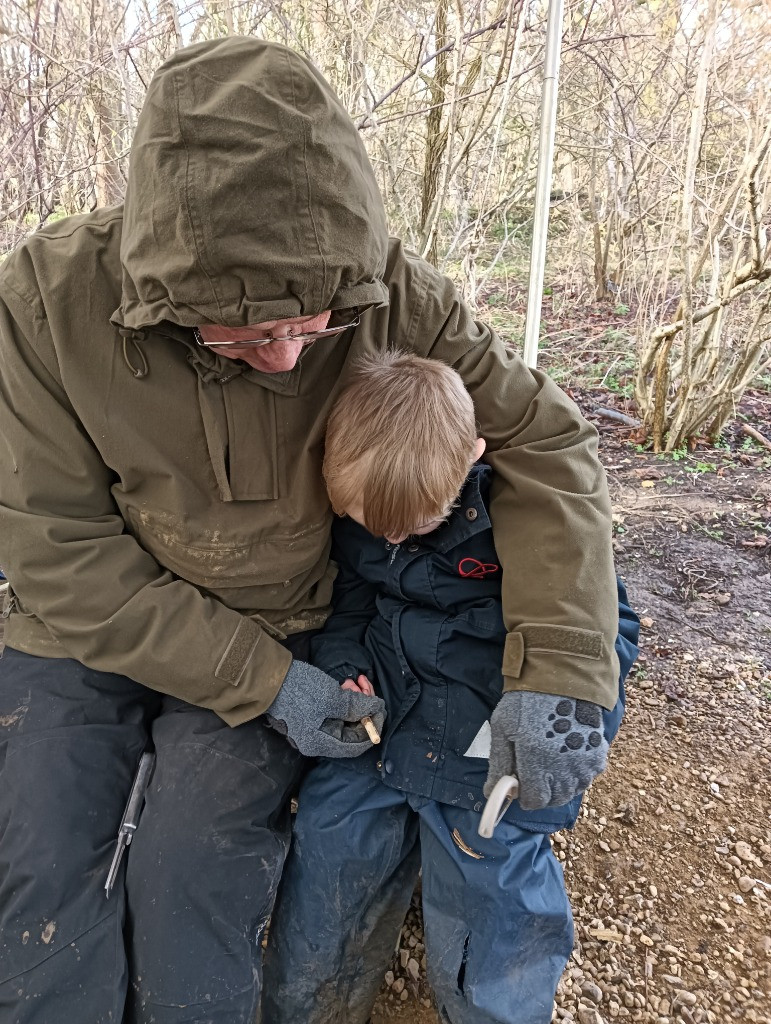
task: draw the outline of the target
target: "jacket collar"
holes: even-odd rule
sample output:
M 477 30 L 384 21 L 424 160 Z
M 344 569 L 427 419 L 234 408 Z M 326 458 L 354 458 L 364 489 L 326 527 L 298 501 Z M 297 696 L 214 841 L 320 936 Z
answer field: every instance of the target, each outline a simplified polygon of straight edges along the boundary
M 457 504 L 453 509 L 447 521 L 435 531 L 419 538 L 421 544 L 443 553 L 478 533 L 491 528 L 491 523 L 483 495 L 488 492 L 493 470 L 483 462 L 477 462 L 472 468 L 465 482 Z

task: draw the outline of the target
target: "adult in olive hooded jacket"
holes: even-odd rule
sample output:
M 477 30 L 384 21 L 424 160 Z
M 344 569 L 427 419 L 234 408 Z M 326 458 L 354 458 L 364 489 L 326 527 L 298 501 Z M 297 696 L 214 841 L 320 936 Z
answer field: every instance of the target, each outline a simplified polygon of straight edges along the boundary
M 502 668 L 505 690 L 566 694 L 612 708 L 617 691 L 616 622 L 608 497 L 593 429 L 548 377 L 527 369 L 461 302 L 449 280 L 387 235 L 383 205 L 358 133 L 326 82 L 307 61 L 282 46 L 233 37 L 182 49 L 158 71 L 150 86 L 134 139 L 125 205 L 63 220 L 37 232 L 6 260 L 0 272 L 0 562 L 10 582 L 5 656 L 0 665 L 3 777 L 0 781 L 0 875 L 8 888 L 0 947 L 0 1019 L 63 1021 L 85 1005 L 89 1020 L 119 1019 L 129 971 L 132 1019 L 251 1021 L 259 991 L 259 935 L 271 905 L 286 843 L 286 804 L 300 758 L 261 716 L 287 693 L 303 638 L 326 620 L 335 570 L 329 559 L 331 514 L 320 470 L 325 417 L 356 356 L 391 345 L 444 361 L 458 369 L 470 391 L 495 477 L 490 511 L 503 574 L 503 609 L 508 636 Z M 193 328 L 221 339 L 251 325 L 297 325 L 329 311 L 343 323 L 354 308 L 361 313 L 358 327 L 292 350 L 284 362 L 199 346 Z M 151 731 L 159 757 L 128 865 L 128 917 L 120 891 L 105 902 L 102 885 L 134 765 Z M 368 711 L 334 706 L 328 716 L 355 720 Z M 337 728 L 337 736 L 364 750 L 357 729 Z M 306 701 L 314 702 L 321 673 L 308 672 Z M 259 884 L 247 869 L 258 851 L 265 870 Z M 128 969 L 119 938 L 124 926 L 130 941 Z

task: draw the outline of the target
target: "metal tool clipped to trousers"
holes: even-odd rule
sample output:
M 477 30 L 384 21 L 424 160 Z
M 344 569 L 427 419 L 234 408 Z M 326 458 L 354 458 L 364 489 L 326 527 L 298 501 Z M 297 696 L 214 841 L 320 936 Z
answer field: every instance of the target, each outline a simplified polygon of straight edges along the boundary
M 478 834 L 484 838 L 492 838 L 496 826 L 502 819 L 509 806 L 519 793 L 519 782 L 516 777 L 509 775 L 504 775 L 498 781 L 492 790 L 483 810 L 478 828 Z
M 116 880 L 121 860 L 126 849 L 130 844 L 137 827 L 145 796 L 155 763 L 155 753 L 146 751 L 141 756 L 120 826 L 115 850 L 105 884 L 105 892 L 108 899 Z

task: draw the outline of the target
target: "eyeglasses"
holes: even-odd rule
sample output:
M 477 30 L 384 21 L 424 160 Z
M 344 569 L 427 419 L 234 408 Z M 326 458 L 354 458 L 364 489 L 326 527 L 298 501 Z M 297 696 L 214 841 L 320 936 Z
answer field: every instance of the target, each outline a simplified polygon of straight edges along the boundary
M 196 343 L 205 348 L 238 346 L 257 348 L 264 346 L 276 341 L 292 340 L 307 343 L 324 338 L 338 335 L 349 329 L 357 327 L 360 322 L 360 314 L 358 310 L 352 310 L 347 313 L 353 313 L 354 317 L 352 321 L 330 327 L 317 331 L 305 333 L 295 333 L 293 327 L 301 325 L 290 325 L 287 333 L 276 337 L 271 331 L 265 338 L 240 340 L 210 341 L 204 340 L 197 327 L 193 329 Z M 254 325 L 255 329 L 259 331 L 259 325 Z

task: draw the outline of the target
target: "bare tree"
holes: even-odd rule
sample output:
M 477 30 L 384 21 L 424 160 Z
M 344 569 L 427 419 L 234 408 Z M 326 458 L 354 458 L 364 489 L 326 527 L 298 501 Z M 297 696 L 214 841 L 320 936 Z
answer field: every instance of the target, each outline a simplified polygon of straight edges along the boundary
M 121 201 L 134 125 L 152 72 L 181 45 L 233 33 L 282 41 L 313 60 L 336 88 L 360 129 L 385 198 L 393 231 L 456 278 L 471 303 L 480 302 L 498 261 L 524 266 L 535 180 L 535 146 L 547 0 L 349 0 L 32 0 L 5 4 L 0 22 L 0 258 L 30 231 L 54 218 Z M 656 0 L 570 0 L 565 21 L 554 187 L 555 212 L 547 269 L 570 276 L 576 304 L 587 295 L 636 310 L 639 344 L 636 401 L 657 448 L 675 447 L 701 431 L 719 432 L 745 388 L 769 361 L 769 257 L 766 224 L 769 212 L 770 28 L 757 0 Z

